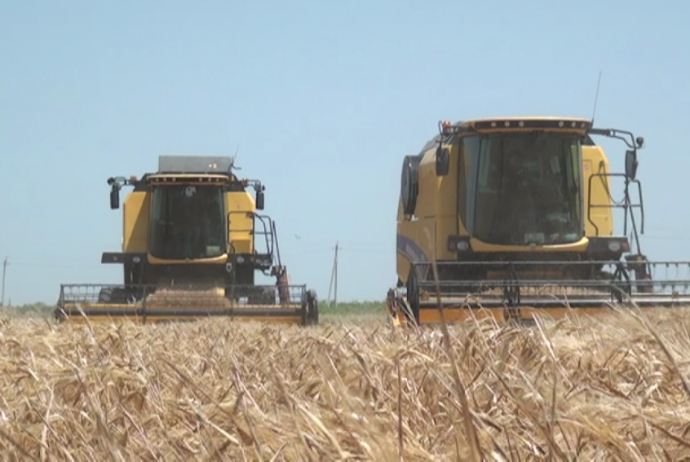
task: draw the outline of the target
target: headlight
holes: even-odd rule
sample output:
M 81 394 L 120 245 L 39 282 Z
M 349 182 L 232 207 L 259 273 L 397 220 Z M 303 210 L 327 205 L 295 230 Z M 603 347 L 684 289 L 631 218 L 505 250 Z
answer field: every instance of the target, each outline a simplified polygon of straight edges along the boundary
M 466 236 L 458 235 L 449 235 L 447 239 L 446 248 L 448 252 L 471 252 L 472 250 L 470 242 L 470 237 L 465 235 Z

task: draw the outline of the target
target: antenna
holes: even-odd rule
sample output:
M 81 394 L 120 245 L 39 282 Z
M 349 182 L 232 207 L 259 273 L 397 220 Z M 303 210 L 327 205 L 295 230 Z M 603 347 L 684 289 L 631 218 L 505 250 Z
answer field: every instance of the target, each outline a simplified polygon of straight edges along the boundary
M 240 145 L 238 143 L 233 159 L 233 168 L 236 170 L 241 170 L 241 168 L 237 166 L 236 166 L 238 154 L 239 152 L 239 147 Z
M 0 300 L 0 307 L 4 306 L 5 290 L 5 282 L 7 266 L 9 264 L 7 256 L 5 258 L 2 265 L 3 269 L 2 270 L 2 286 Z
M 600 70 L 598 78 L 597 86 L 595 95 L 593 112 L 592 115 L 592 124 L 594 124 L 594 120 L 597 106 L 599 92 L 601 79 L 602 73 L 602 71 Z
M 332 306 L 331 305 L 331 290 L 334 289 L 333 296 L 334 294 L 333 301 L 334 305 L 337 309 L 337 297 L 338 261 L 338 257 L 339 243 L 337 240 L 335 247 L 335 252 L 332 271 L 331 280 L 329 286 L 328 299 L 328 307 Z

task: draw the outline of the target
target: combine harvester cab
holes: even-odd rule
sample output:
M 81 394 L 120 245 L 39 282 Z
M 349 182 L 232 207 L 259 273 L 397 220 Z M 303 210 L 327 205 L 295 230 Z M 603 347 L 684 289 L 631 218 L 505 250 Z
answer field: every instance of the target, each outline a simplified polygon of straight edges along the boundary
M 637 177 L 637 153 L 645 141 L 626 131 L 593 128 L 590 120 L 575 118 L 490 118 L 439 125 L 439 134 L 427 143 L 419 154 L 404 157 L 397 221 L 397 288 L 388 290 L 387 306 L 394 324 L 452 322 L 490 317 L 500 321 L 530 322 L 536 313 L 558 318 L 572 312 L 591 313 L 611 312 L 613 307 L 637 306 L 643 309 L 665 309 L 689 304 L 690 261 L 650 261 L 641 253 L 638 233 L 644 233 L 644 213 L 640 183 Z M 625 173 L 611 173 L 605 151 L 592 140 L 593 135 L 619 139 L 626 143 Z M 624 200 L 615 203 L 610 188 L 611 179 L 619 177 L 624 184 Z M 624 212 L 623 234 L 614 234 L 613 210 L 619 208 Z
M 318 307 L 315 293 L 303 285 L 289 285 L 286 268 L 281 263 L 275 224 L 270 217 L 256 213 L 264 208 L 264 186 L 257 180 L 238 179 L 233 172 L 233 157 L 160 156 L 158 172 L 145 174 L 141 179 L 118 177 L 109 179 L 111 209 L 120 209 L 119 192 L 124 185 L 132 188 L 122 206 L 123 227 L 122 252 L 103 252 L 102 264 L 122 264 L 124 275 L 123 284 L 66 284 L 61 286 L 58 304 L 55 315 L 58 320 L 76 321 L 125 318 L 144 323 L 148 322 L 190 320 L 205 317 L 222 317 L 234 320 L 263 321 L 307 325 L 318 324 Z M 257 271 L 276 278 L 276 284 L 263 286 L 254 283 Z M 247 190 L 253 186 L 255 197 Z

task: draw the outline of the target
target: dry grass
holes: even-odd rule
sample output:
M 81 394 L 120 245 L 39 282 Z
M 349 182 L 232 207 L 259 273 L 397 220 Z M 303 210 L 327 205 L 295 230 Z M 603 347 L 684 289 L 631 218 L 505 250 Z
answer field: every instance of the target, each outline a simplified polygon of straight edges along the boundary
M 395 331 L 384 325 L 327 325 L 306 329 L 217 321 L 165 326 L 55 326 L 37 319 L 4 319 L 0 328 L 0 381 L 0 449 L 17 460 L 335 460 L 398 460 L 400 450 L 405 460 L 471 460 L 470 441 L 476 440 L 478 454 L 487 460 L 681 460 L 690 454 L 690 400 L 683 383 L 690 379 L 690 315 L 684 312 L 651 320 L 651 330 L 634 319 L 612 317 L 601 322 L 568 320 L 528 329 L 501 329 L 487 324 L 450 327 L 455 364 L 449 360 L 449 351 L 439 331 Z

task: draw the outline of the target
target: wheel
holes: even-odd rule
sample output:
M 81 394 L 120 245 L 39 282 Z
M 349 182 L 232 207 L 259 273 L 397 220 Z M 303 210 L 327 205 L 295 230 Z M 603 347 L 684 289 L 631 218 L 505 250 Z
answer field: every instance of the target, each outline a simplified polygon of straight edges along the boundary
M 113 291 L 115 289 L 109 288 L 102 288 L 99 293 L 98 299 L 98 303 L 110 303 L 112 299 Z
M 98 303 L 126 304 L 127 304 L 130 298 L 136 299 L 136 295 L 130 291 L 126 289 L 122 288 L 102 288 L 99 293 L 98 299 Z
M 411 320 L 410 313 L 405 312 L 405 315 L 408 321 L 408 322 L 419 323 L 419 295 L 417 283 L 417 276 L 415 271 L 412 268 L 408 277 L 407 286 L 407 296 L 408 304 L 412 312 L 412 317 L 415 318 Z
M 309 290 L 307 293 L 307 302 L 306 304 L 307 310 L 305 322 L 305 325 L 318 325 L 319 320 L 318 303 L 317 297 L 315 291 Z
M 422 158 L 418 156 L 409 155 L 404 158 L 401 176 L 401 181 L 400 185 L 401 189 L 401 197 L 403 205 L 403 210 L 406 215 L 410 215 L 414 214 L 418 192 L 418 168 Z
M 248 304 L 267 305 L 271 305 L 275 304 L 275 289 L 271 288 L 259 287 L 254 287 L 249 291 L 248 300 Z
M 56 308 L 53 313 L 54 319 L 57 323 L 61 323 L 65 321 L 65 315 L 61 308 Z

